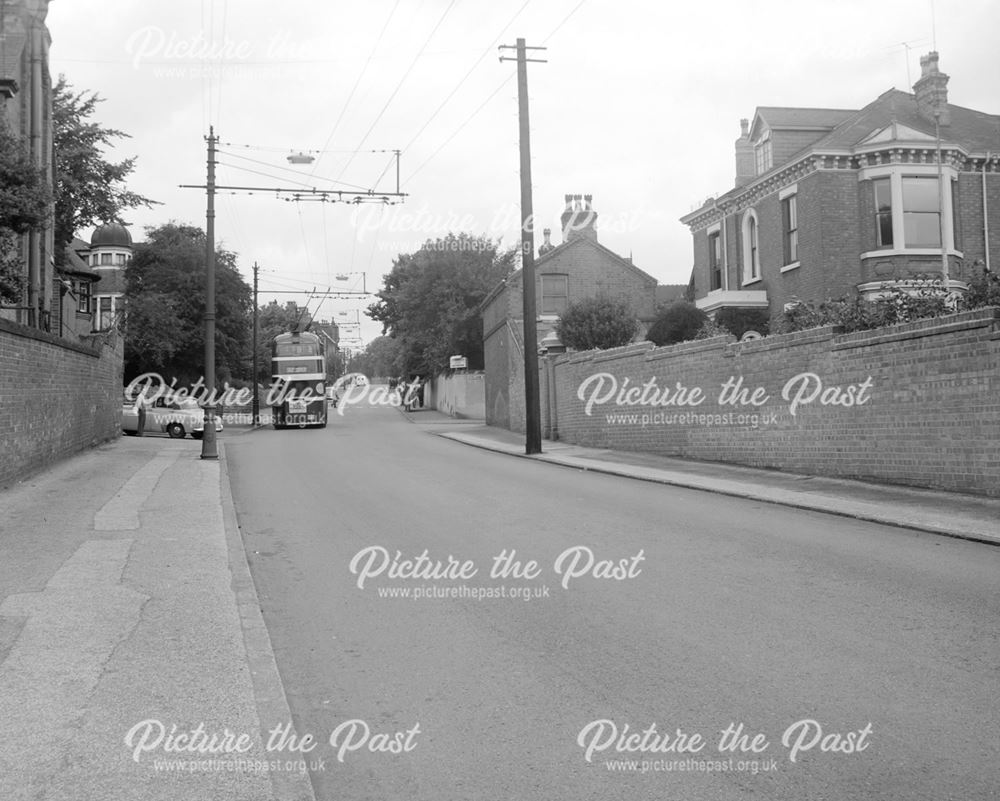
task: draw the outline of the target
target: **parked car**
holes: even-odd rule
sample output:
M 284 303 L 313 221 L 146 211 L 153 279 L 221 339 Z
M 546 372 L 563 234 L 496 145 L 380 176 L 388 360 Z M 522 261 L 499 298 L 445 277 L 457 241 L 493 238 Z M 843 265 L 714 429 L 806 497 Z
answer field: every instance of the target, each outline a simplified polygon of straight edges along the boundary
M 197 439 L 201 439 L 204 433 L 204 410 L 194 399 L 186 399 L 179 401 L 168 401 L 160 397 L 151 402 L 143 400 L 145 412 L 144 432 L 162 432 L 173 438 L 183 438 L 188 434 Z M 139 409 L 138 402 L 125 400 L 123 404 L 122 425 L 123 433 L 134 436 L 138 433 L 139 421 Z M 216 432 L 221 432 L 224 424 L 217 415 L 215 421 Z

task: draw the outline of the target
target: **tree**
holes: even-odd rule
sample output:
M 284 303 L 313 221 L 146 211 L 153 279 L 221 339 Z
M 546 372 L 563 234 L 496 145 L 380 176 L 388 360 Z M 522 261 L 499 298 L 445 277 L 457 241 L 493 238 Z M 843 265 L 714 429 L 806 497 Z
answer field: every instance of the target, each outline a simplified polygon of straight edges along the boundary
M 565 346 L 578 350 L 603 349 L 618 347 L 628 344 L 636 334 L 638 322 L 628 302 L 604 297 L 585 298 L 570 305 L 564 312 L 556 326 L 556 332 Z
M 126 272 L 125 381 L 146 372 L 157 372 L 167 380 L 177 378 L 179 384 L 191 384 L 199 378 L 204 365 L 204 293 L 206 236 L 200 228 L 171 222 L 159 227 L 146 229 L 146 241 L 136 245 L 133 258 Z M 217 248 L 216 255 L 216 365 L 219 381 L 249 377 L 252 291 L 237 269 L 235 254 Z
M 402 349 L 398 340 L 388 336 L 382 336 L 376 338 L 369 343 L 363 352 L 353 357 L 348 364 L 348 372 L 355 372 L 362 373 L 370 378 L 381 377 L 397 377 L 403 372 Z
M 75 93 L 62 74 L 53 90 L 53 132 L 55 175 L 55 258 L 57 265 L 62 265 L 66 250 L 77 230 L 94 224 L 119 221 L 122 211 L 140 206 L 149 207 L 156 202 L 126 188 L 122 183 L 133 171 L 136 159 L 132 158 L 116 163 L 106 161 L 103 150 L 117 139 L 129 137 L 125 132 L 103 127 L 89 119 L 102 99 L 95 93 Z
M 0 117 L 0 303 L 18 304 L 21 300 L 24 284 L 24 271 L 22 261 L 17 252 L 17 236 L 44 225 L 47 218 L 47 211 L 52 195 L 44 170 L 35 167 L 31 162 L 23 140 L 10 130 L 5 120 Z
M 471 369 L 481 369 L 483 365 L 482 321 L 478 307 L 492 289 L 512 271 L 516 250 L 498 251 L 499 243 L 484 237 L 474 237 L 463 233 L 427 242 L 414 254 L 400 254 L 394 262 L 392 271 L 384 278 L 384 288 L 377 293 L 378 301 L 369 307 L 369 316 L 383 323 L 383 334 L 389 334 L 398 341 L 402 352 L 402 372 L 406 374 L 433 374 L 447 367 L 450 355 L 465 355 Z
M 705 322 L 708 318 L 706 314 L 691 302 L 686 300 L 678 300 L 662 309 L 647 334 L 647 339 L 658 346 L 674 344 L 694 339 Z

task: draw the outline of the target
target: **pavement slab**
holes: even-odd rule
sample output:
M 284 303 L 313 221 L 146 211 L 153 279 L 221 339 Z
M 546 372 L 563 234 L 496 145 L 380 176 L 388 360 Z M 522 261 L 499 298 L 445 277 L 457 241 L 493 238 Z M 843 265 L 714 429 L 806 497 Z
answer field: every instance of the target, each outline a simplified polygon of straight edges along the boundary
M 8 641 L 0 670 L 0 713 L 5 723 L 5 747 L 0 754 L 0 799 L 131 801 L 246 799 L 250 801 L 313 801 L 309 780 L 286 755 L 265 750 L 267 729 L 290 718 L 266 635 L 247 622 L 256 598 L 235 524 L 221 460 L 201 460 L 195 443 L 154 438 L 126 439 L 69 460 L 0 494 L 8 523 L 0 531 L 0 554 L 7 569 L 0 571 L 0 615 Z M 227 734 L 232 743 L 243 734 L 245 747 L 237 751 L 220 744 Z M 261 719 L 258 691 L 265 691 L 269 719 Z M 169 735 L 202 731 L 187 742 Z M 220 746 L 209 745 L 214 734 Z

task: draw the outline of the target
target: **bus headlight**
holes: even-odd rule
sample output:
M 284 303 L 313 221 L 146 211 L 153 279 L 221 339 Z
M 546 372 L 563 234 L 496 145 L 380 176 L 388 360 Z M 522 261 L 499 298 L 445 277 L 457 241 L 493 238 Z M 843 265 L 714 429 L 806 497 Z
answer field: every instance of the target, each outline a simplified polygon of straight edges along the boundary
M 321 398 L 324 394 L 324 386 L 322 382 L 320 382 L 315 385 L 315 391 Z

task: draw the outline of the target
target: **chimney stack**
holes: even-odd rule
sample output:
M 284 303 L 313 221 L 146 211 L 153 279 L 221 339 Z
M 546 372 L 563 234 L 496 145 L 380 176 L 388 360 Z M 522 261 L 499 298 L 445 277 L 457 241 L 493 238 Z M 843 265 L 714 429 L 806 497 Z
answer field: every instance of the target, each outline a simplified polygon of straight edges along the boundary
M 756 169 L 753 146 L 749 137 L 749 121 L 744 118 L 740 120 L 741 132 L 740 138 L 736 140 L 735 147 L 736 187 L 741 187 L 751 182 L 756 176 Z
M 949 76 L 939 71 L 938 66 L 939 54 L 933 51 L 920 58 L 921 76 L 913 87 L 918 113 L 924 118 L 933 122 L 937 115 L 937 121 L 943 126 L 950 125 L 950 114 L 948 109 L 947 88 Z
M 551 229 L 546 227 L 543 231 L 543 235 L 544 239 L 543 243 L 539 248 L 539 256 L 543 256 L 555 248 L 550 241 L 551 233 Z
M 597 243 L 597 235 L 595 227 L 597 215 L 592 206 L 592 195 L 565 195 L 566 206 L 561 218 L 563 238 L 564 244 L 582 236 Z

